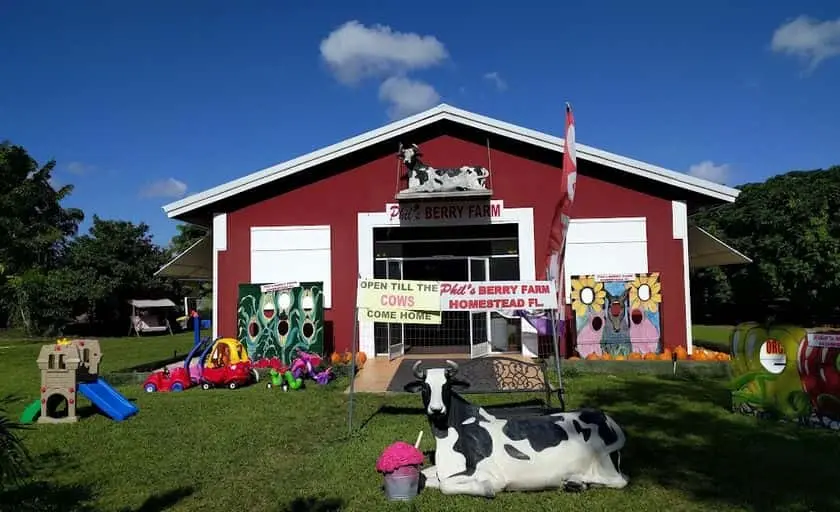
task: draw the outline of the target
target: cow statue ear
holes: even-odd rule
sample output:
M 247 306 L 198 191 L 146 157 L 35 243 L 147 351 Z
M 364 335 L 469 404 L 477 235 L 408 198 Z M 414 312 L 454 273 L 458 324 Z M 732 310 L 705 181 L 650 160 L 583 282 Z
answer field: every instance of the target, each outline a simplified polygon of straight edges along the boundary
M 453 378 L 448 381 L 451 387 L 456 390 L 467 390 L 470 386 L 469 382 L 462 380 Z
M 424 385 L 421 381 L 413 381 L 408 383 L 404 387 L 404 391 L 411 393 L 417 393 L 421 391 Z

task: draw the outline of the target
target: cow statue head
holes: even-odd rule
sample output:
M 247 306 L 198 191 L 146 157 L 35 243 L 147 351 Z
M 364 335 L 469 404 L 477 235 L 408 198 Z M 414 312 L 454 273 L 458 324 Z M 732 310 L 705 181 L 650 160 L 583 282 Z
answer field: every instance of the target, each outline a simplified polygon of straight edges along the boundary
M 435 422 L 446 419 L 451 409 L 452 397 L 453 390 L 465 389 L 469 387 L 468 383 L 456 378 L 458 364 L 448 359 L 446 368 L 421 369 L 422 360 L 418 360 L 413 366 L 412 370 L 417 380 L 406 384 L 404 389 L 409 392 L 416 393 L 420 392 L 426 412 L 430 419 Z
M 400 145 L 397 157 L 402 160 L 404 164 L 410 167 L 417 161 L 422 154 L 420 148 L 416 144 L 412 144 L 408 146 L 403 146 L 401 143 Z

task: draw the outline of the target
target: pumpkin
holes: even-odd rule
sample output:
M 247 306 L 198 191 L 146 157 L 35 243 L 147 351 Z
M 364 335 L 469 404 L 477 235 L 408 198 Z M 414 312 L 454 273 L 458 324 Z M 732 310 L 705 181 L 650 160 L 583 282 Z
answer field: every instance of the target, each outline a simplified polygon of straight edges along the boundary
M 729 355 L 721 352 L 717 354 L 717 360 L 720 361 L 728 361 L 729 359 Z
M 649 352 L 645 354 L 644 353 L 643 359 L 646 360 L 657 360 L 659 357 L 657 353 L 653 352 Z
M 705 361 L 707 358 L 705 353 L 701 350 L 695 350 L 692 355 L 692 359 L 696 361 Z
M 342 359 L 341 355 L 337 352 L 333 352 L 330 357 L 330 360 L 333 365 L 337 365 L 341 363 Z
M 642 360 L 643 358 L 642 354 L 639 352 L 632 352 L 628 355 L 627 359 L 630 360 Z
M 613 358 L 610 353 L 606 352 L 603 352 L 601 356 L 601 359 L 604 360 L 612 360 Z
M 576 361 L 581 359 L 580 357 L 576 356 L 571 356 L 573 357 L 570 357 L 566 360 L 572 361 Z
M 343 356 L 343 363 L 348 364 L 352 361 L 352 354 L 350 351 L 346 351 Z
M 676 355 L 678 360 L 685 360 L 688 358 L 688 354 L 686 349 L 682 346 L 678 346 L 674 351 Z
M 618 361 L 622 361 L 627 359 L 626 358 L 623 354 L 619 354 L 614 357 L 614 360 Z
M 358 352 L 356 355 L 356 366 L 360 368 L 363 368 L 366 362 L 367 358 L 366 354 L 363 352 Z
M 597 353 L 593 352 L 593 353 L 588 354 L 585 359 L 588 360 L 599 360 L 600 358 L 600 357 Z

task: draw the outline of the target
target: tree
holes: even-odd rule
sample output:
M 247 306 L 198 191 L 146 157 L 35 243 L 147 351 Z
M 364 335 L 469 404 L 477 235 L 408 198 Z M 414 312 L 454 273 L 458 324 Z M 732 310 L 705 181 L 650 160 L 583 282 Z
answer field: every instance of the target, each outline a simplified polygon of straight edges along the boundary
M 88 233 L 73 240 L 67 247 L 66 265 L 63 276 L 53 276 L 53 281 L 64 286 L 63 296 L 71 301 L 75 296 L 74 309 L 77 313 L 87 313 L 92 320 L 113 330 L 127 327 L 127 300 L 134 298 L 176 298 L 179 292 L 174 284 L 153 275 L 167 260 L 166 252 L 153 242 L 146 223 L 135 224 L 127 221 L 104 220 L 95 215 Z
M 177 232 L 170 241 L 169 247 L 172 258 L 183 252 L 199 240 L 208 234 L 208 229 L 193 224 L 181 223 L 176 226 Z
M 0 242 L 0 264 L 3 270 L 0 282 L 0 309 L 9 312 L 31 333 L 35 327 L 33 317 L 38 315 L 31 306 L 31 291 L 52 269 L 56 268 L 69 237 L 75 235 L 84 216 L 81 210 L 62 207 L 61 202 L 74 190 L 70 184 L 55 189 L 51 183 L 55 162 L 50 161 L 42 167 L 21 147 L 5 142 L 0 145 Z
M 793 321 L 804 324 L 837 321 L 840 304 L 840 166 L 825 170 L 797 171 L 774 177 L 765 182 L 740 186 L 741 194 L 735 203 L 701 212 L 693 218 L 696 223 L 724 239 L 753 259 L 753 264 L 702 270 L 693 273 L 692 292 L 695 298 L 693 306 L 699 318 L 705 315 L 727 322 L 735 319 L 764 320 L 776 302 L 783 302 L 786 315 Z M 725 321 L 720 314 L 727 314 L 731 317 Z
M 27 467 L 30 460 L 29 453 L 14 431 L 20 427 L 2 414 L 0 414 L 0 489 L 4 485 L 14 482 L 25 476 Z

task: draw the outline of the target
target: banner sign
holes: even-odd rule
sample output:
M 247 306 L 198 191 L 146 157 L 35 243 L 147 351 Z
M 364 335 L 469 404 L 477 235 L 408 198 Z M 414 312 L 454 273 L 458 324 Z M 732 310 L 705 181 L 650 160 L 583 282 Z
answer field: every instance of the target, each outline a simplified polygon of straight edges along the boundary
M 435 311 L 395 310 L 384 310 L 378 309 L 358 308 L 358 320 L 361 322 L 375 322 L 405 324 L 420 324 L 437 325 L 441 324 L 441 311 Z
M 476 312 L 510 310 L 552 310 L 557 308 L 556 285 L 551 281 L 442 282 L 375 279 L 359 279 L 357 290 L 358 320 L 364 322 L 441 324 L 441 311 L 469 311 Z
M 830 331 L 828 332 L 812 331 L 807 332 L 807 337 L 809 345 L 814 347 L 831 348 L 840 348 L 840 331 Z
M 501 218 L 504 210 L 503 201 L 497 200 L 473 201 L 442 202 L 424 203 L 390 203 L 385 205 L 389 223 L 402 225 L 419 224 L 433 224 L 484 220 L 488 222 L 495 218 Z
M 516 310 L 557 309 L 556 285 L 553 281 L 503 281 L 481 282 L 440 282 L 440 309 L 444 311 L 481 311 Z
M 263 285 L 260 286 L 260 291 L 263 293 L 275 292 L 277 291 L 294 289 L 300 286 L 300 282 L 281 282 L 283 283 L 278 283 Z
M 377 279 L 360 279 L 358 283 L 357 296 L 357 308 L 386 311 L 409 310 L 440 311 L 440 294 L 438 282 Z

